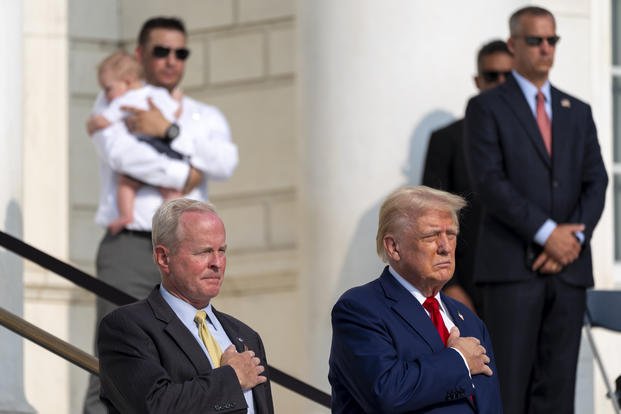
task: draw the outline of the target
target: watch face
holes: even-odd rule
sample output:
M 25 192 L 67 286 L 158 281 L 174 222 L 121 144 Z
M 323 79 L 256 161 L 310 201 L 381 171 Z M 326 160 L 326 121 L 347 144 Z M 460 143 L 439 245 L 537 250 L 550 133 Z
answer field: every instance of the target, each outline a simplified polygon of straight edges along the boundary
M 166 132 L 166 137 L 169 141 L 174 139 L 178 136 L 180 132 L 180 128 L 179 127 L 176 123 L 172 123 Z

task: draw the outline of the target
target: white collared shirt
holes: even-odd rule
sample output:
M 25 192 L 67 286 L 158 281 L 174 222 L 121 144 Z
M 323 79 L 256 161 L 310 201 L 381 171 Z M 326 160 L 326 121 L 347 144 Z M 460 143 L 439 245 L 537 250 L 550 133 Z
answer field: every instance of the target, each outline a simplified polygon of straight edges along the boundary
M 516 71 L 512 69 L 512 73 L 518 84 L 536 120 L 537 114 L 536 109 L 537 99 L 536 97 L 539 91 L 535 85 Z M 545 99 L 545 109 L 550 121 L 552 121 L 551 92 L 551 86 L 549 80 L 546 81 L 541 88 L 541 91 Z
M 133 230 L 151 231 L 151 218 L 157 208 L 163 203 L 163 198 L 157 187 L 170 188 L 181 190 L 185 185 L 191 166 L 203 173 L 202 182 L 185 196 L 190 199 L 207 200 L 207 179 L 223 180 L 230 177 L 238 164 L 238 149 L 231 139 L 229 126 L 223 114 L 216 108 L 184 96 L 182 102 L 183 111 L 176 121 L 180 128 L 180 134 L 171 144 L 171 148 L 184 156 L 184 160 L 172 159 L 158 151 L 150 145 L 139 140 L 127 130 L 124 122 L 116 122 L 108 127 L 93 134 L 92 141 L 95 146 L 99 159 L 100 191 L 99 204 L 95 219 L 98 225 L 105 227 L 119 216 L 117 205 L 117 174 L 124 174 L 148 184 L 140 187 L 136 193 L 133 215 L 134 220 L 126 228 Z M 95 104 L 95 108 L 101 107 L 101 100 L 106 98 L 100 93 Z
M 209 360 L 213 368 L 213 363 L 206 347 L 199 335 L 198 327 L 194 321 L 194 318 L 198 310 L 188 303 L 174 296 L 161 284 L 159 291 L 163 298 L 172 309 L 175 314 L 192 334 Z M 225 331 L 213 312 L 211 303 L 204 310 L 207 315 L 207 326 L 210 332 L 214 337 L 223 352 L 232 344 Z M 244 391 L 244 397 L 248 406 L 248 414 L 253 414 L 255 413 L 252 389 Z
M 393 268 L 389 266 L 389 271 L 398 282 L 415 297 L 422 306 L 427 298 L 415 287 L 409 282 L 397 273 Z M 444 305 L 439 292 L 434 296 L 438 302 L 440 306 L 440 312 L 446 327 L 449 332 L 455 325 L 450 315 L 446 309 Z M 423 308 L 429 317 L 430 313 L 423 307 Z

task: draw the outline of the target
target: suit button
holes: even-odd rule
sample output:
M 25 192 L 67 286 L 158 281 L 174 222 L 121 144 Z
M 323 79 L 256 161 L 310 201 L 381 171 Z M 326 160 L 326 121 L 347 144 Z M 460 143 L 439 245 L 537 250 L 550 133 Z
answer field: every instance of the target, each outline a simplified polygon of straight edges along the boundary
M 557 180 L 553 180 L 552 184 L 553 188 L 558 188 L 559 186 L 559 182 Z

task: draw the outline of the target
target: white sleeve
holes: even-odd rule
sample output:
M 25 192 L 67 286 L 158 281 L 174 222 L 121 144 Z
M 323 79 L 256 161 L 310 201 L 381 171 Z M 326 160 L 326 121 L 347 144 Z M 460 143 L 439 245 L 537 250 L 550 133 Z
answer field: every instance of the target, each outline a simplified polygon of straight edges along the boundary
M 180 190 L 184 187 L 189 173 L 189 166 L 187 162 L 169 158 L 155 150 L 151 145 L 140 141 L 130 134 L 123 122 L 116 122 L 110 126 L 93 134 L 92 140 L 100 157 L 113 171 L 130 176 L 149 185 Z
M 201 129 L 194 138 L 195 151 L 190 158 L 190 164 L 205 174 L 209 179 L 225 179 L 230 177 L 233 173 L 238 163 L 238 150 L 236 145 L 232 141 L 229 127 L 227 121 L 220 111 L 210 106 L 208 113 L 205 109 L 203 113 L 204 120 L 201 124 Z M 181 127 L 181 135 L 185 131 Z
M 146 100 L 146 92 L 142 88 L 137 89 L 133 89 L 126 92 L 122 95 L 112 100 L 107 107 L 100 111 L 100 115 L 102 116 L 112 123 L 118 122 L 122 120 L 126 117 L 127 113 L 120 108 L 124 106 L 129 106 L 145 110 L 148 108 Z
M 103 91 L 99 91 L 96 98 L 91 111 L 91 115 L 98 115 L 107 108 L 108 104 L 107 100 Z
M 152 87 L 149 92 L 149 96 L 152 100 L 155 106 L 159 109 L 162 114 L 168 121 L 173 122 L 175 121 L 175 114 L 179 107 L 179 103 L 172 98 L 170 94 L 166 89 L 157 87 Z

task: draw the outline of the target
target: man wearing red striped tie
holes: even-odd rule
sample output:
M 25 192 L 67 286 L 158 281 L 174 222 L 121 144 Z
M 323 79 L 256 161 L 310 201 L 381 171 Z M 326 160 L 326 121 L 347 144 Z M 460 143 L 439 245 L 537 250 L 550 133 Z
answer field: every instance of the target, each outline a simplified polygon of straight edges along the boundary
M 483 322 L 465 306 L 441 293 L 442 287 L 453 277 L 457 236 L 459 229 L 457 214 L 466 204 L 463 198 L 443 191 L 420 186 L 401 188 L 390 194 L 381 207 L 376 241 L 378 254 L 388 265 L 377 279 L 365 285 L 351 289 L 340 297 L 332 311 L 333 332 L 329 379 L 332 386 L 332 413 L 482 413 L 497 414 L 502 412 L 500 393 L 489 335 Z

